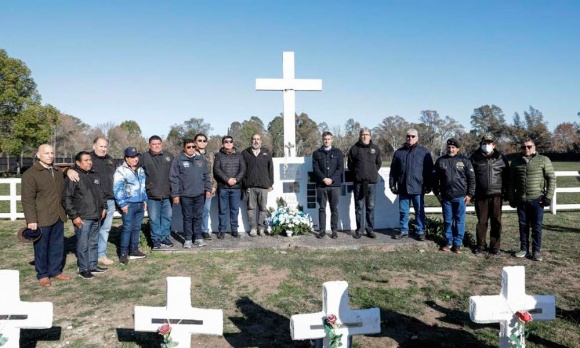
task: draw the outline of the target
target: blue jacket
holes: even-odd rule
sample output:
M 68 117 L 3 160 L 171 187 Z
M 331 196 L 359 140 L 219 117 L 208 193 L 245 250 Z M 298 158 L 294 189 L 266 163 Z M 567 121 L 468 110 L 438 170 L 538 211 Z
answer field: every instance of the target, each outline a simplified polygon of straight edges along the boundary
M 406 194 L 413 195 L 428 192 L 432 189 L 432 182 L 433 160 L 430 153 L 426 148 L 419 145 L 411 147 L 406 143 L 404 146 L 395 151 L 390 169 L 389 183 L 389 187 L 400 194 Z
M 322 147 L 314 152 L 312 156 L 312 162 L 314 175 L 318 186 L 326 187 L 327 185 L 322 181 L 326 178 L 329 178 L 333 181 L 330 187 L 341 187 L 344 170 L 344 156 L 341 150 L 333 146 L 328 152 Z
M 175 158 L 172 164 L 169 177 L 171 184 L 172 197 L 196 197 L 212 190 L 208 166 L 204 156 L 198 154 L 192 157 L 187 157 L 183 152 Z
M 134 172 L 125 161 L 123 164 L 116 169 L 113 179 L 113 190 L 116 203 L 121 209 L 131 203 L 147 202 L 148 198 L 146 192 L 146 184 L 145 186 L 146 177 L 143 168 L 139 167 Z

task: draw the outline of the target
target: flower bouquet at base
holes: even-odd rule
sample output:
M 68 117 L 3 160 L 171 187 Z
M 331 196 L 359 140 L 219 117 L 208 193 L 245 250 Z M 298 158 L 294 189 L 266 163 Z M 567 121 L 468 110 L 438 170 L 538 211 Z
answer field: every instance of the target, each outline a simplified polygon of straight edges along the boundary
M 310 215 L 303 212 L 300 205 L 296 208 L 287 206 L 287 205 L 283 198 L 278 198 L 277 201 L 278 209 L 269 211 L 269 216 L 266 221 L 271 235 L 286 235 L 286 236 L 307 234 L 312 232 L 313 223 Z
M 170 324 L 166 323 L 166 324 L 161 325 L 158 330 L 158 333 L 163 336 L 163 342 L 162 347 L 168 348 L 170 347 L 174 347 L 178 346 L 178 342 L 174 342 L 171 337 L 171 328 Z

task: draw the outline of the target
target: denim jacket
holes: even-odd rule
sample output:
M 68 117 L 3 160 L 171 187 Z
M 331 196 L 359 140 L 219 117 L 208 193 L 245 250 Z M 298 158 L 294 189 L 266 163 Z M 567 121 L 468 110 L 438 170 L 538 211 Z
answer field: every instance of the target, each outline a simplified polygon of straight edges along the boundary
M 148 198 L 146 192 L 146 184 L 145 186 L 146 177 L 143 168 L 139 167 L 134 171 L 130 168 L 126 162 L 125 162 L 115 170 L 113 184 L 113 189 L 116 203 L 121 209 L 131 203 L 147 202 Z

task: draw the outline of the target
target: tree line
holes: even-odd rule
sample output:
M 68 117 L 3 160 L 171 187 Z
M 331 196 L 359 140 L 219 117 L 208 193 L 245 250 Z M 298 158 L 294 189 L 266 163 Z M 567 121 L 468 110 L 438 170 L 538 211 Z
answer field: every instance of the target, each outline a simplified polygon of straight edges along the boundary
M 525 136 L 535 138 L 539 152 L 580 152 L 580 124 L 576 122 L 564 122 L 557 125 L 553 132 L 549 131 L 542 112 L 531 106 L 520 114 L 516 112 L 508 123 L 501 107 L 491 104 L 475 108 L 471 117 L 471 128 L 467 129 L 451 116 L 442 116 L 435 110 L 421 110 L 419 122 L 410 122 L 404 117 L 398 115 L 388 116 L 375 126 L 360 123 L 353 118 L 348 119 L 344 125 L 330 125 L 325 121 L 317 122 L 306 113 L 296 114 L 296 152 L 298 156 L 310 156 L 321 144 L 321 133 L 330 130 L 334 136 L 334 145 L 346 153 L 358 139 L 358 133 L 361 127 L 372 129 L 372 138 L 385 154 L 383 160 L 389 160 L 394 151 L 404 143 L 406 129 L 415 128 L 419 132 L 421 144 L 431 150 L 434 156 L 440 156 L 446 149 L 445 140 L 453 136 L 461 139 L 463 151 L 468 154 L 477 149 L 481 136 L 485 133 L 492 133 L 496 136 L 498 149 L 507 154 L 519 151 L 519 140 Z M 98 136 L 106 136 L 110 142 L 109 152 L 112 157 L 121 158 L 124 148 L 134 146 L 143 151 L 147 150 L 147 141 L 143 136 L 138 122 L 131 120 L 117 124 L 109 122 L 91 126 L 77 117 L 60 112 L 55 106 L 41 103 L 41 96 L 26 64 L 20 60 L 9 56 L 5 50 L 0 49 L 0 153 L 7 158 L 14 156 L 22 158 L 32 156 L 39 144 L 46 143 L 53 145 L 58 156 L 72 158 L 79 150 L 91 148 L 93 139 Z M 274 156 L 284 157 L 283 130 L 283 117 L 281 113 L 266 124 L 259 116 L 252 116 L 241 122 L 235 121 L 227 128 L 227 134 L 233 137 L 239 150 L 248 146 L 253 133 L 263 133 L 263 143 L 273 151 Z M 181 139 L 200 133 L 208 134 L 208 151 L 217 151 L 221 145 L 221 137 L 226 134 L 214 134 L 212 125 L 201 118 L 193 117 L 181 123 L 171 125 L 166 134 L 157 134 L 165 138 L 166 149 L 175 153 L 181 151 Z

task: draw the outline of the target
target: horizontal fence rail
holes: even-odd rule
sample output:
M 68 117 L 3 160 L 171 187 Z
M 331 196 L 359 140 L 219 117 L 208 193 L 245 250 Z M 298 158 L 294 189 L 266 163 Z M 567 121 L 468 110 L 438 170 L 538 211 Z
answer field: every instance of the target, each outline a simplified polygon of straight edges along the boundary
M 18 203 L 21 199 L 17 189 L 21 182 L 21 178 L 0 178 L 0 185 L 9 185 L 9 195 L 4 195 L 0 196 L 0 201 L 9 201 L 9 212 L 0 212 L 0 219 L 9 219 L 13 221 L 24 218 L 24 214 L 22 212 L 18 212 Z M 554 215 L 559 211 L 564 210 L 580 210 L 580 204 L 557 204 L 557 197 L 559 193 L 580 193 L 580 186 L 579 187 L 568 187 L 562 188 L 556 187 L 555 193 L 550 206 L 546 208 Z M 580 171 L 557 171 L 555 173 L 556 177 L 576 177 L 580 183 Z M 441 206 L 435 207 L 425 207 L 426 213 L 441 213 Z M 504 205 L 502 208 L 503 211 L 510 211 L 517 210 L 508 205 Z M 476 210 L 472 204 L 466 207 L 467 212 L 473 212 Z M 119 213 L 115 211 L 115 217 L 120 217 Z M 429 195 L 433 195 L 431 192 Z

